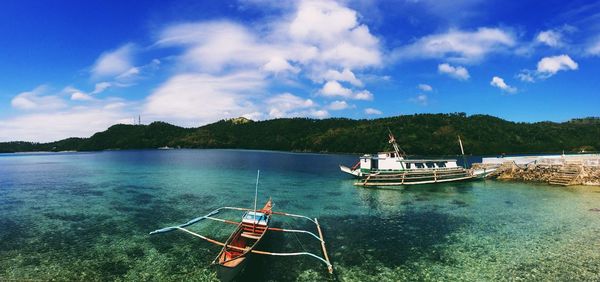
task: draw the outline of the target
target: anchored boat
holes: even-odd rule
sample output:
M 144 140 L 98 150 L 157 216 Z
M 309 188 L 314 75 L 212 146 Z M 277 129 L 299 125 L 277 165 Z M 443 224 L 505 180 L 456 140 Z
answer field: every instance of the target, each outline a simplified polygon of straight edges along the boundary
M 256 254 L 260 255 L 283 256 L 308 256 L 319 260 L 326 265 L 329 273 L 333 274 L 333 268 L 327 253 L 323 236 L 318 220 L 306 216 L 274 211 L 272 209 L 274 204 L 270 198 L 261 210 L 257 210 L 256 206 L 257 202 L 257 193 L 256 191 L 254 209 L 235 207 L 221 207 L 203 216 L 191 220 L 183 224 L 164 228 L 150 232 L 150 235 L 179 230 L 222 247 L 221 251 L 214 260 L 212 264 L 217 266 L 217 275 L 221 281 L 229 281 L 236 277 L 244 268 L 250 256 Z M 306 252 L 279 253 L 257 250 L 256 248 L 264 237 L 268 231 L 298 233 L 303 233 L 311 236 L 320 241 L 323 257 L 312 253 Z M 197 233 L 186 228 L 184 228 L 206 219 L 228 224 L 237 225 L 236 229 L 224 243 Z M 312 232 L 305 230 L 286 229 L 270 227 L 271 219 L 273 215 L 285 216 L 289 217 L 306 219 L 314 223 L 318 232 L 318 236 Z M 244 211 L 241 221 L 237 222 L 214 217 L 218 213 L 223 210 L 233 210 Z M 258 187 L 258 175 L 257 177 L 256 187 Z
M 349 167 L 340 165 L 340 171 L 350 174 L 359 179 L 355 184 L 359 186 L 387 186 L 410 185 L 435 183 L 470 180 L 476 178 L 483 178 L 495 170 L 493 169 L 468 169 L 458 165 L 456 159 L 407 159 L 404 151 L 399 147 L 393 134 L 389 131 L 389 143 L 392 144 L 394 151 L 388 152 L 380 152 L 375 155 L 365 154 L 359 160 L 353 167 Z M 464 157 L 464 151 L 462 146 L 462 142 L 459 137 L 460 146 Z

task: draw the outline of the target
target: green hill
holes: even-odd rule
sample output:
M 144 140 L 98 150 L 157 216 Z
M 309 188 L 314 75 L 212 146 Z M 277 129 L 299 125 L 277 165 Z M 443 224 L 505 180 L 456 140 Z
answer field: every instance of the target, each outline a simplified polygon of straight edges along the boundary
M 0 143 L 0 152 L 41 151 L 128 149 L 158 148 L 163 146 L 187 148 L 234 148 L 318 152 L 335 152 L 356 153 L 373 152 L 389 149 L 387 141 L 387 131 L 388 127 L 396 136 L 399 144 L 407 153 L 415 155 L 449 155 L 458 154 L 457 135 L 461 136 L 467 152 L 474 155 L 529 153 L 544 153 L 592 151 L 600 149 L 600 118 L 575 119 L 564 123 L 547 122 L 527 123 L 517 123 L 486 115 L 467 116 L 463 112 L 454 114 L 416 114 L 370 120 L 355 120 L 343 118 L 334 118 L 321 120 L 304 118 L 289 118 L 259 121 L 253 121 L 242 118 L 224 120 L 197 128 L 184 128 L 161 122 L 155 122 L 149 125 L 115 125 L 88 138 L 71 138 L 49 143 L 10 142 Z

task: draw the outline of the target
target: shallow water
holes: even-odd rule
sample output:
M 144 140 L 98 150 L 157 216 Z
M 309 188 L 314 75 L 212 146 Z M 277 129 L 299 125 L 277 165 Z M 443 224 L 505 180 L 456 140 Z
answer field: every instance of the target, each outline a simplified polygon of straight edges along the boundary
M 349 281 L 446 280 L 600 280 L 600 212 L 592 210 L 600 207 L 600 187 L 558 187 L 527 183 L 482 181 L 412 187 L 394 190 L 367 189 L 354 187 L 351 180 L 338 171 L 337 164 L 353 164 L 355 156 L 226 150 L 150 150 L 85 153 L 0 155 L 0 279 L 83 280 L 192 280 L 205 281 L 216 280 L 214 269 L 208 266 L 220 248 L 180 232 L 149 236 L 151 230 L 187 221 L 221 206 L 252 207 L 256 170 L 261 169 L 259 203 L 272 196 L 278 210 L 318 217 L 324 231 L 329 251 L 336 273 L 330 277 L 320 262 L 309 258 L 291 257 L 257 257 L 243 275 L 247 280 L 296 281 L 334 280 Z M 272 233 L 261 248 L 273 251 L 319 251 L 318 241 L 307 236 Z M 214 222 L 203 222 L 190 229 L 224 241 L 234 227 Z M 315 230 L 307 222 L 275 217 L 275 225 Z M 238 220 L 240 213 L 229 212 L 218 215 L 223 218 Z

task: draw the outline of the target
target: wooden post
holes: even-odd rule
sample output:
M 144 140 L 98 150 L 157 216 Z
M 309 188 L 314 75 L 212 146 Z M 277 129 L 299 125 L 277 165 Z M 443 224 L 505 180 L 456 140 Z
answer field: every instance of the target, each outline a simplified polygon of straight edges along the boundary
M 326 250 L 325 243 L 320 226 L 318 222 L 317 218 L 315 218 L 315 221 L 321 241 L 322 250 L 324 255 L 325 260 L 328 262 L 328 272 L 331 274 L 333 274 L 333 269 L 330 261 Z

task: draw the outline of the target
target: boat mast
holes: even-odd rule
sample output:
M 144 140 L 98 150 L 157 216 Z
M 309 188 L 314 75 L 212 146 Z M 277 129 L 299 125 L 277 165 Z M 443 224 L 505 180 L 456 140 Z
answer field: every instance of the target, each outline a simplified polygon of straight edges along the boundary
M 404 151 L 401 150 L 398 145 L 394 136 L 389 128 L 388 127 L 389 143 L 391 143 L 392 144 L 397 157 L 402 160 L 405 155 Z M 403 170 L 406 169 L 406 168 L 403 162 L 402 161 L 398 161 L 400 162 L 400 165 Z
M 404 151 L 400 149 L 398 145 L 394 136 L 389 128 L 388 129 L 389 143 L 392 144 L 393 147 L 396 154 L 400 157 L 404 157 L 405 155 Z
M 464 168 L 468 168 L 467 167 L 466 159 L 463 146 L 461 139 L 459 134 L 458 137 L 458 139 L 461 151 L 461 152 L 463 159 L 463 164 Z
M 256 220 L 257 204 L 257 195 L 259 179 L 260 174 L 260 170 L 257 171 L 257 176 L 255 188 L 255 193 L 254 210 L 254 222 L 252 223 L 256 224 Z

